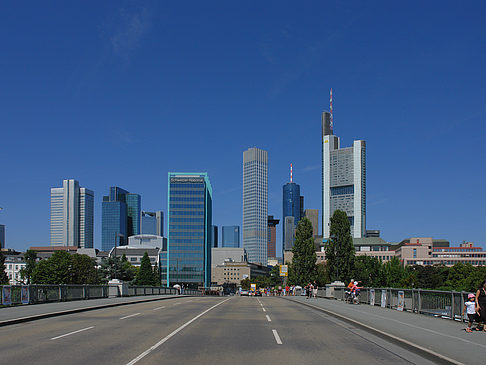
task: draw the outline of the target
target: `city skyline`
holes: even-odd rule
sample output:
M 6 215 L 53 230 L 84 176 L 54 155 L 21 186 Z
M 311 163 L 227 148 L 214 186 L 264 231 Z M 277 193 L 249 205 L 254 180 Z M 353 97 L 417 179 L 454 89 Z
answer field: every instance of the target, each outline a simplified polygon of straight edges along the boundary
M 482 38 L 486 5 L 482 2 L 427 4 L 395 4 L 383 2 L 378 5 L 353 2 L 338 4 L 314 3 L 306 8 L 284 3 L 277 7 L 242 5 L 226 4 L 217 8 L 196 3 L 189 11 L 180 4 L 132 3 L 123 8 L 114 4 L 85 3 L 76 8 L 66 5 L 32 4 L 26 9 L 7 4 L 0 13 L 1 38 L 7 57 L 0 59 L 2 81 L 0 117 L 2 122 L 0 198 L 0 224 L 5 225 L 6 247 L 21 250 L 50 243 L 49 189 L 66 177 L 73 177 L 94 191 L 94 247 L 101 248 L 101 201 L 107 187 L 118 185 L 143 196 L 145 210 L 154 212 L 167 205 L 167 171 L 208 171 L 214 190 L 213 223 L 218 226 L 241 225 L 241 151 L 256 145 L 269 152 L 268 213 L 281 220 L 281 187 L 288 179 L 288 163 L 294 163 L 294 177 L 306 199 L 305 208 L 321 210 L 321 112 L 329 109 L 329 88 L 333 89 L 334 133 L 341 137 L 341 145 L 350 147 L 356 138 L 367 141 L 367 228 L 380 230 L 385 241 L 398 242 L 408 237 L 445 238 L 455 246 L 466 239 L 484 247 L 486 238 L 481 207 L 485 204 L 482 183 L 486 177 L 481 137 L 486 133 L 484 50 Z M 281 252 L 281 228 L 277 230 L 277 252 Z M 138 19 L 141 27 L 133 30 L 131 19 Z M 225 15 L 240 13 L 238 22 Z M 184 144 L 184 153 L 174 153 Z

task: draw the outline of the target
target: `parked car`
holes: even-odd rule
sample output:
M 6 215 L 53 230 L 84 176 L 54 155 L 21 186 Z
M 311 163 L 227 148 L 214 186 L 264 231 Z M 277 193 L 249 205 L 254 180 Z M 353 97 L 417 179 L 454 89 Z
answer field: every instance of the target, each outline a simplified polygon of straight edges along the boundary
M 247 290 L 241 290 L 240 293 L 241 296 L 249 296 L 249 291 Z

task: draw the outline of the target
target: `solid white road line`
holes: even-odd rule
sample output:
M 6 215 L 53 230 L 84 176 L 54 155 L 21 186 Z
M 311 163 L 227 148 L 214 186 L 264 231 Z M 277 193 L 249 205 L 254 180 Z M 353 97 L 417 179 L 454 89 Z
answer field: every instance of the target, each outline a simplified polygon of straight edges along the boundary
M 133 365 L 156 349 L 176 334 L 193 322 L 205 314 L 218 306 L 231 299 L 232 298 L 229 298 L 225 300 L 221 302 L 220 302 L 206 310 L 201 313 L 175 330 L 161 340 L 153 346 L 138 356 L 134 359 L 130 361 L 127 365 Z
M 266 311 L 266 310 L 263 306 L 262 309 L 265 313 Z
M 94 328 L 94 326 L 90 326 L 92 327 L 89 327 L 75 331 L 62 335 L 55 337 L 51 338 L 50 340 L 54 340 L 67 336 L 78 333 L 84 331 Z
M 157 310 L 162 309 L 167 307 L 163 306 L 162 307 L 158 307 L 153 309 L 154 311 Z
M 134 313 L 136 314 L 132 314 L 124 317 L 118 318 L 121 320 L 135 316 L 142 314 L 140 313 Z
M 282 342 L 276 330 L 274 329 L 272 329 L 273 334 L 277 343 L 277 344 L 281 345 L 282 343 Z
M 267 321 L 270 322 L 271 322 L 271 320 L 269 316 L 267 315 L 266 314 Z

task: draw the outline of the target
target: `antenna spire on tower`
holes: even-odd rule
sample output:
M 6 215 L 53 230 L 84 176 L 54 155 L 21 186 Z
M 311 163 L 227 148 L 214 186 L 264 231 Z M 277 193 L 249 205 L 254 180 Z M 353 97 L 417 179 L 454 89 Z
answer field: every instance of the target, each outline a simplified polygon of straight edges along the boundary
M 330 123 L 331 135 L 333 131 L 333 115 L 332 98 L 332 87 L 330 90 Z
M 290 182 L 292 183 L 293 178 L 292 175 L 292 162 L 290 165 Z

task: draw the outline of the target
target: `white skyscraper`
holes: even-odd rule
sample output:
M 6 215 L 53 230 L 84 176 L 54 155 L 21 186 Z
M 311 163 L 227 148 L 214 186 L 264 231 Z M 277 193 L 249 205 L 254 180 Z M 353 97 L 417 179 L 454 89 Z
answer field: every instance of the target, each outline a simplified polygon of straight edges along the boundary
M 250 148 L 243 153 L 243 233 L 242 237 L 243 247 L 247 253 L 249 262 L 267 265 L 267 260 L 268 208 L 268 152 L 257 148 Z
M 63 188 L 51 188 L 51 246 L 74 246 L 84 248 L 93 248 L 94 203 L 94 192 L 85 188 L 80 188 L 77 180 L 63 180 Z
M 352 147 L 340 148 L 340 140 L 338 136 L 333 135 L 332 122 L 332 114 L 323 111 L 322 118 L 322 217 L 323 239 L 329 239 L 330 233 L 330 220 L 335 210 L 341 210 L 345 212 L 350 220 L 352 237 L 357 238 L 364 237 L 366 232 L 366 143 L 362 140 L 355 140 Z

